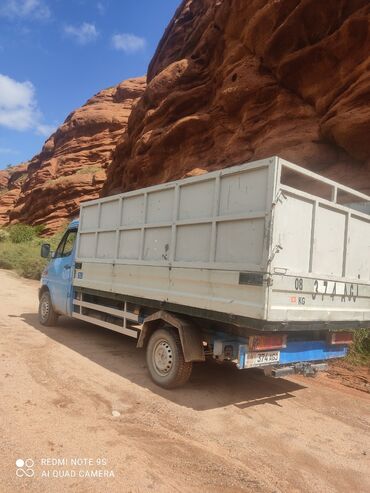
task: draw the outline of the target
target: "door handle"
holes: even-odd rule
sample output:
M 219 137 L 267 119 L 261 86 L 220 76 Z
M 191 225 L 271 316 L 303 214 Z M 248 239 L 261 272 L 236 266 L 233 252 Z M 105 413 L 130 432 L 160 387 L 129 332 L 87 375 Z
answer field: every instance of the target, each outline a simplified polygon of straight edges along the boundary
M 70 270 L 71 268 L 71 266 L 67 265 L 65 266 L 64 267 L 65 270 Z

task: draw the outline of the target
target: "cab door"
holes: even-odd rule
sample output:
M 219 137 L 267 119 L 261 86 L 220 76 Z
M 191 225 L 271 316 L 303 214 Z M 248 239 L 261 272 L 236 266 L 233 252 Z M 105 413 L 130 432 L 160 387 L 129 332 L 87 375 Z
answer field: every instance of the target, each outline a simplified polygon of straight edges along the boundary
M 64 235 L 48 267 L 48 285 L 54 309 L 58 313 L 64 315 L 70 315 L 70 300 L 72 289 L 72 280 L 76 238 L 77 236 L 77 229 L 69 229 Z

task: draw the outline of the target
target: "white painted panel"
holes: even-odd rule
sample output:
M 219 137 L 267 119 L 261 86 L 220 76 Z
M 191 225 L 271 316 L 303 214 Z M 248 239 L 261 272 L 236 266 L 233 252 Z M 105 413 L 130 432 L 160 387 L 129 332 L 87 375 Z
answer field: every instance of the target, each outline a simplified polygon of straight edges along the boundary
M 80 229 L 81 231 L 85 231 L 94 229 L 98 228 L 99 214 L 99 206 L 100 205 L 97 204 L 89 206 L 84 206 L 82 210 L 82 219 Z
M 129 230 L 125 231 L 120 231 L 118 258 L 123 259 L 139 259 L 140 255 L 141 230 Z
M 123 203 L 122 222 L 122 226 L 129 226 L 139 224 L 144 224 L 144 195 L 138 195 L 136 196 L 128 197 L 124 198 Z
M 167 267 L 157 266 L 114 264 L 93 263 L 87 262 L 83 265 L 84 279 L 74 279 L 74 285 L 82 287 L 123 294 L 123 295 L 169 302 L 187 306 L 212 310 L 225 313 L 243 315 L 258 318 L 263 318 L 267 290 L 266 286 L 248 286 L 239 284 L 239 272 L 223 270 L 211 270 L 195 268 L 181 268 L 175 267 L 171 270 Z
M 242 263 L 259 265 L 262 261 L 264 242 L 264 219 L 256 219 L 254 220 L 245 220 L 222 222 L 217 225 L 216 258 L 216 262 L 233 263 Z
M 315 230 L 315 239 L 313 261 L 313 272 L 319 274 L 334 275 L 341 276 L 343 267 L 344 240 L 346 215 L 338 210 L 333 210 L 319 205 L 317 212 Z
M 174 200 L 174 189 L 164 190 L 148 194 L 147 221 L 148 224 L 153 223 L 160 223 L 172 221 L 173 216 Z
M 144 260 L 153 260 L 158 261 L 169 260 L 171 237 L 171 227 L 160 227 L 158 228 L 150 228 L 145 230 L 144 239 Z
M 179 220 L 208 218 L 212 216 L 213 210 L 215 180 L 206 181 L 195 183 L 180 187 Z
M 312 228 L 313 203 L 287 195 L 286 199 L 282 198 L 276 205 L 275 226 L 275 246 L 279 245 L 283 248 L 274 256 L 274 267 L 283 268 L 293 272 L 308 272 L 310 263 L 311 236 Z
M 268 167 L 255 170 L 221 177 L 220 211 L 219 212 L 221 216 L 251 212 L 263 212 L 266 210 L 268 171 Z
M 111 228 L 114 229 L 120 226 L 120 213 L 119 204 L 120 206 L 119 200 L 115 200 L 110 202 L 102 203 L 101 208 L 100 229 L 107 229 Z
M 177 229 L 177 238 L 175 259 L 176 261 L 195 262 L 209 262 L 211 240 L 212 224 L 199 224 L 197 225 L 193 225 L 179 226 Z
M 370 221 L 353 217 L 350 218 L 349 229 L 350 241 L 348 246 L 346 275 L 355 279 L 370 280 Z
M 79 252 L 78 257 L 82 259 L 83 258 L 94 258 L 95 256 L 95 233 L 80 233 L 79 248 Z
M 116 232 L 103 232 L 98 234 L 97 247 L 97 258 L 102 259 L 115 259 L 116 253 L 115 255 L 116 247 Z

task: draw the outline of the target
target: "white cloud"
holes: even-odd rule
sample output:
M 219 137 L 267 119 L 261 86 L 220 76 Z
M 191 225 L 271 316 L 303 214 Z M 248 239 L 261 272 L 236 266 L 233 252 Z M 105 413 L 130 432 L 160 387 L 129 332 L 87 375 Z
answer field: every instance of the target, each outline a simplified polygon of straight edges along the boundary
M 31 82 L 27 81 L 23 82 L 19 82 L 5 75 L 0 74 L 0 126 L 19 131 L 23 131 L 32 130 L 39 134 L 48 136 L 54 129 L 54 128 L 42 122 L 42 114 L 37 105 L 35 88 Z
M 76 40 L 79 44 L 83 45 L 87 44 L 96 40 L 99 34 L 94 24 L 84 22 L 79 26 L 75 26 L 69 25 L 65 26 L 64 31 L 66 35 Z
M 45 20 L 51 17 L 51 13 L 50 9 L 44 0 L 2 0 L 0 7 L 0 17 L 6 17 L 10 19 L 21 18 L 25 18 L 41 20 Z
M 133 34 L 125 33 L 120 34 L 112 35 L 112 44 L 115 50 L 123 51 L 128 54 L 136 53 L 136 52 L 144 50 L 146 46 L 146 41 L 144 38 L 137 36 Z
M 7 76 L 0 74 L 0 125 L 17 130 L 25 130 L 32 128 L 34 117 L 38 112 L 35 96 L 35 89 L 31 82 L 19 82 Z

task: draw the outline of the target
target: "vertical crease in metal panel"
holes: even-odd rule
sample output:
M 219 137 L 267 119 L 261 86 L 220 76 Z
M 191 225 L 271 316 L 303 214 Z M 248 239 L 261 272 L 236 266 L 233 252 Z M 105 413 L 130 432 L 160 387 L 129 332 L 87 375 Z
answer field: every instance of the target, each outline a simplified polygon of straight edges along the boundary
M 315 244 L 315 240 L 316 222 L 317 218 L 318 202 L 316 201 L 315 200 L 314 205 L 312 211 L 311 235 L 310 249 L 309 266 L 309 273 L 313 273 L 314 250 Z
M 177 223 L 179 216 L 180 193 L 180 186 L 176 183 L 174 190 L 174 202 L 172 224 L 171 239 L 170 252 L 169 261 L 172 263 L 175 259 L 176 254 L 177 236 Z
M 148 195 L 148 192 L 144 193 L 144 203 L 143 220 L 143 224 L 141 228 L 140 248 L 139 259 L 139 260 L 143 260 L 144 256 L 144 252 L 145 232 L 145 226 L 147 218 Z
M 98 216 L 97 231 L 95 232 L 94 239 L 95 243 L 94 248 L 94 257 L 97 258 L 98 246 L 98 237 L 101 224 L 101 215 L 102 205 L 103 204 L 99 203 L 98 208 Z
M 344 277 L 346 276 L 347 262 L 348 249 L 349 243 L 349 239 L 350 235 L 349 234 L 350 222 L 351 214 L 348 212 L 346 215 L 345 227 L 344 236 L 343 260 L 342 269 L 342 276 Z
M 210 245 L 209 260 L 211 263 L 215 262 L 216 256 L 217 234 L 217 218 L 219 214 L 220 197 L 221 179 L 221 174 L 218 174 L 214 180 L 214 197 L 212 217 L 212 221 L 211 240 Z

